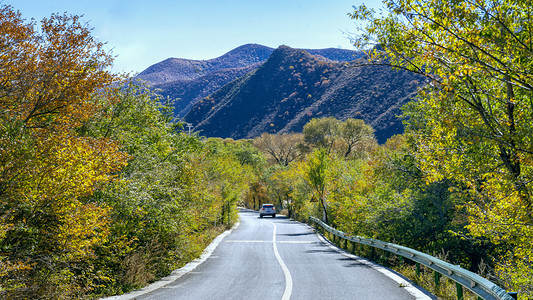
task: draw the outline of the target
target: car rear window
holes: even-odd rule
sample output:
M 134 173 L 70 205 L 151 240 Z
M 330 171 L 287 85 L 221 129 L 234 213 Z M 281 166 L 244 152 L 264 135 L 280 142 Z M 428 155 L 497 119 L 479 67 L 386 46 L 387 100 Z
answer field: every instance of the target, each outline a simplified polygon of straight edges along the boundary
M 273 208 L 273 205 L 263 205 L 263 208 Z

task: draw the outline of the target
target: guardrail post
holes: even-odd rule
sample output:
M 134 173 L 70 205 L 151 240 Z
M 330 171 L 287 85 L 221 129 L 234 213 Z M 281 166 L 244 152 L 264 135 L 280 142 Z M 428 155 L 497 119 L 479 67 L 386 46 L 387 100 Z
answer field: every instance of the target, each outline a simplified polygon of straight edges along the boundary
M 440 280 L 441 274 L 439 272 L 435 271 L 434 272 L 434 279 L 436 288 L 439 288 L 440 284 Z
M 459 300 L 463 300 L 464 299 L 463 292 L 463 286 L 460 284 L 456 282 L 457 299 Z
M 400 256 L 400 260 L 407 259 L 415 263 L 416 277 L 420 279 L 421 273 L 421 264 L 428 267 L 425 272 L 427 275 L 433 268 L 436 289 L 441 289 L 440 278 L 445 276 L 456 282 L 457 299 L 464 300 L 463 287 L 457 280 L 463 282 L 465 279 L 470 282 L 470 287 L 466 287 L 478 295 L 478 300 L 483 300 L 482 296 L 488 299 L 507 299 L 512 298 L 517 299 L 517 293 L 512 292 L 507 293 L 495 284 L 476 274 L 438 259 L 429 255 L 400 245 L 390 244 L 377 240 L 356 236 L 348 239 L 344 237 L 344 247 L 348 248 L 348 240 L 352 242 L 351 250 L 355 253 L 357 250 L 356 242 L 360 245 L 361 255 L 366 257 L 370 256 L 372 261 L 376 259 L 376 247 L 384 251 L 384 257 L 389 259 L 391 254 L 396 256 Z M 343 238 L 335 233 L 345 236 L 346 234 L 327 225 L 314 217 L 310 217 L 311 221 L 315 222 L 318 228 L 322 229 L 324 237 L 331 237 L 330 241 L 334 240 L 342 246 L 343 242 L 336 239 Z M 435 271 L 441 269 L 442 273 Z M 371 251 L 366 251 L 369 246 Z

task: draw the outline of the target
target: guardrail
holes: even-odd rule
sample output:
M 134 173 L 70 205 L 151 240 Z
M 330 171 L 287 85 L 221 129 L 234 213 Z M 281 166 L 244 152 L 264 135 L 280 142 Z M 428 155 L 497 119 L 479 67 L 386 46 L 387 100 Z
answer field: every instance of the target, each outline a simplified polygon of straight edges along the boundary
M 457 294 L 458 299 L 463 299 L 463 294 L 462 287 L 464 286 L 477 295 L 482 299 L 493 300 L 491 299 L 511 300 L 516 299 L 509 294 L 503 289 L 490 281 L 472 272 L 455 265 L 451 264 L 429 255 L 410 248 L 369 238 L 349 236 L 343 232 L 334 228 L 311 216 L 310 220 L 320 226 L 325 230 L 336 236 L 351 242 L 369 246 L 387 251 L 393 254 L 401 256 L 411 260 L 415 262 L 417 266 L 417 273 L 419 273 L 419 264 L 426 266 L 435 271 L 435 280 L 437 284 L 442 274 L 456 282 Z

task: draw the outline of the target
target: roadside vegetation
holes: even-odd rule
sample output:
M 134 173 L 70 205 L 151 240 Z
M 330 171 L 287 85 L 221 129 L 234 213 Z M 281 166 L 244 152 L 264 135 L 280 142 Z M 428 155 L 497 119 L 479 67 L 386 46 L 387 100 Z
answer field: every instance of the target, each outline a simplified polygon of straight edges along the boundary
M 312 215 L 349 234 L 370 237 L 410 247 L 432 255 L 444 255 L 449 262 L 479 273 L 525 299 L 533 297 L 533 233 L 532 182 L 533 158 L 532 77 L 531 5 L 526 1 L 405 1 L 385 1 L 390 14 L 380 16 L 362 5 L 351 16 L 368 24 L 356 43 L 370 52 L 376 64 L 388 64 L 425 75 L 429 82 L 414 101 L 403 109 L 406 132 L 378 145 L 372 128 L 362 120 L 313 119 L 303 127 L 303 133 L 264 134 L 252 140 L 210 139 L 184 133 L 180 124 L 172 119 L 172 102 L 155 97 L 144 87 L 107 71 L 113 60 L 77 16 L 55 15 L 38 23 L 26 21 L 10 6 L 0 6 L 0 233 L 0 298 L 89 298 L 123 293 L 155 281 L 198 256 L 211 239 L 237 221 L 237 204 L 258 210 L 262 203 L 274 203 L 281 212 L 304 222 Z
M 179 123 L 173 123 L 170 106 L 141 87 L 107 71 L 113 60 L 76 16 L 54 15 L 38 24 L 25 21 L 17 11 L 7 5 L 0 8 L 0 121 L 0 298 L 15 299 L 55 299 L 88 298 L 121 293 L 144 286 L 198 256 L 210 240 L 237 220 L 235 205 L 247 189 L 249 181 L 254 178 L 253 149 L 245 143 L 225 143 L 219 140 L 204 141 L 197 137 L 184 134 Z

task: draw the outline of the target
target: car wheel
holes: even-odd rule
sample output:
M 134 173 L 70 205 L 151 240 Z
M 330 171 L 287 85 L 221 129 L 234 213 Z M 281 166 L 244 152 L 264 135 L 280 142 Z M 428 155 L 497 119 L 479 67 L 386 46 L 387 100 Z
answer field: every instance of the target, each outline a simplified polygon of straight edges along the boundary
M 275 214 L 271 216 L 274 218 L 277 216 Z
M 260 218 L 263 218 L 263 215 L 260 215 Z

